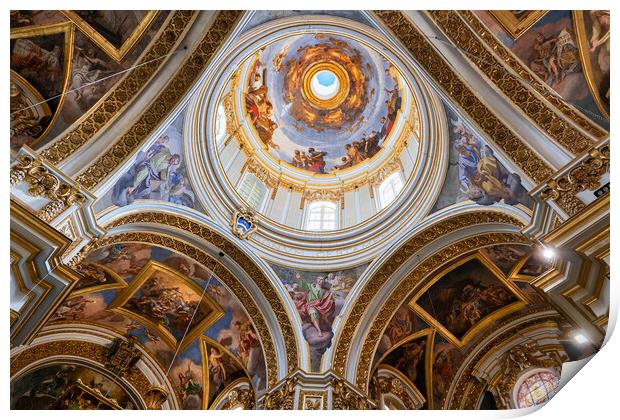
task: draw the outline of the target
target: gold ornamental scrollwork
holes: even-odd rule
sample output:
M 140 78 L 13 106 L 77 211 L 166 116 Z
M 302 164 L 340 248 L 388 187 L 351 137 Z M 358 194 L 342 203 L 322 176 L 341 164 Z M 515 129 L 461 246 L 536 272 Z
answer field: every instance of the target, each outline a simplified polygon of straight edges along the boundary
M 163 64 L 165 60 L 155 60 L 171 51 L 181 39 L 184 32 L 195 16 L 194 11 L 175 11 L 169 19 L 165 27 L 140 62 L 138 67 L 130 71 L 107 96 L 97 103 L 91 111 L 65 134 L 42 151 L 41 155 L 54 164 L 60 163 L 84 145 L 112 120 L 116 117 L 121 110 L 129 103 Z
M 522 75 L 516 76 L 508 71 L 497 71 L 498 68 L 504 68 L 505 63 L 501 62 L 488 50 L 483 42 L 468 27 L 456 11 L 444 10 L 428 11 L 431 17 L 458 49 L 464 51 L 466 55 L 491 82 L 508 97 L 513 104 L 518 107 L 551 138 L 567 150 L 576 155 L 585 151 L 593 145 L 593 141 L 572 126 L 550 108 L 521 82 Z M 596 132 L 600 138 L 604 135 L 599 128 Z M 514 67 L 517 60 L 510 60 Z M 565 104 L 564 110 L 571 110 Z M 572 116 L 576 116 L 574 110 Z M 583 116 L 579 121 L 583 121 Z
M 241 408 L 245 410 L 249 410 L 254 408 L 255 402 L 254 392 L 250 389 L 244 389 L 236 388 L 229 392 L 227 400 L 222 407 L 222 409 L 227 410 Z
M 138 117 L 136 122 L 102 155 L 75 179 L 88 189 L 92 189 L 103 181 L 127 159 L 134 154 L 153 131 L 177 105 L 204 70 L 211 59 L 233 28 L 237 19 L 242 15 L 243 11 L 235 10 L 225 10 L 219 12 L 203 38 L 175 75 L 163 89 L 161 93 L 145 111 Z
M 599 188 L 602 175 L 610 171 L 610 146 L 607 144 L 598 149 L 594 149 L 589 152 L 587 156 L 566 174 L 548 182 L 547 186 L 541 191 L 541 198 L 544 200 L 552 199 L 571 217 L 586 207 L 585 203 L 576 197 L 577 193 L 588 190 L 595 190 Z
M 416 60 L 436 82 L 467 114 L 471 121 L 475 122 L 512 161 L 521 168 L 528 177 L 539 183 L 552 176 L 553 172 L 551 168 L 509 128 L 479 99 L 478 95 L 467 86 L 424 36 L 402 12 L 386 10 L 374 12 L 394 35 L 403 44 Z
M 298 377 L 288 377 L 281 386 L 274 390 L 267 393 L 263 400 L 263 409 L 268 410 L 291 410 L 295 409 L 294 401 L 295 397 L 296 386 L 298 382 Z
M 241 239 L 247 239 L 251 234 L 257 230 L 257 224 L 255 216 L 253 212 L 243 207 L 242 209 L 235 211 L 232 216 L 230 223 L 232 230 L 235 235 Z
M 50 172 L 41 160 L 28 155 L 19 155 L 10 170 L 10 185 L 13 187 L 24 181 L 28 186 L 28 194 L 34 197 L 45 197 L 51 201 L 37 212 L 37 217 L 45 222 L 49 222 L 73 204 L 81 205 L 86 201 L 86 197 L 77 186 L 72 186 L 60 180 L 58 176 Z
M 374 408 L 373 406 L 367 398 L 359 394 L 351 389 L 349 384 L 344 380 L 340 378 L 333 378 L 331 382 L 332 388 L 332 408 L 335 410 L 366 410 Z

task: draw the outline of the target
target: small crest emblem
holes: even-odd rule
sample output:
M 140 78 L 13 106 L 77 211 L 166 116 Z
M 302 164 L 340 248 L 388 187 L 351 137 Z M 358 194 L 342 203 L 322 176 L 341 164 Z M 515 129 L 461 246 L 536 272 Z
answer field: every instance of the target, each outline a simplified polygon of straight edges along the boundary
M 254 216 L 252 212 L 246 209 L 242 209 L 234 212 L 231 222 L 232 230 L 239 238 L 243 239 L 247 239 L 257 228 L 256 222 Z

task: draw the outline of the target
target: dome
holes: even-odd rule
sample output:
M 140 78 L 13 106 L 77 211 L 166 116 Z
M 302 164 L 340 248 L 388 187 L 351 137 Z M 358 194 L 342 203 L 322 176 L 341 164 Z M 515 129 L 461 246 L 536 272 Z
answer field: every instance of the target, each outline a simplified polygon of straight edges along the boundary
M 319 33 L 288 36 L 267 45 L 245 62 L 241 71 L 245 78 L 241 79 L 245 108 L 243 118 L 249 120 L 253 129 L 250 135 L 257 137 L 272 158 L 299 171 L 322 175 L 331 174 L 357 166 L 379 155 L 390 146 L 389 137 L 401 110 L 403 89 L 399 81 L 401 77 L 393 64 L 377 52 L 349 36 Z
M 334 258 L 378 252 L 388 235 L 404 231 L 430 211 L 434 200 L 441 188 L 448 155 L 441 102 L 415 68 L 386 37 L 356 22 L 343 18 L 314 16 L 287 18 L 253 28 L 219 62 L 190 105 L 185 124 L 186 160 L 198 163 L 189 168 L 196 181 L 196 198 L 213 215 L 227 221 L 236 209 L 245 208 L 254 212 L 262 228 L 254 238 L 271 254 L 276 250 L 286 260 L 298 255 L 329 255 Z M 383 239 L 376 239 L 379 232 L 383 232 Z M 375 242 L 366 240 L 375 234 Z M 227 134 L 220 135 L 223 125 Z

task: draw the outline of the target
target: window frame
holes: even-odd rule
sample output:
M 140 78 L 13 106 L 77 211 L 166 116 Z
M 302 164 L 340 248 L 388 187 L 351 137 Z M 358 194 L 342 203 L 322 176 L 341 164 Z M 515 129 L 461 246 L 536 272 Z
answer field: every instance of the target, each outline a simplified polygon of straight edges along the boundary
M 399 194 L 403 191 L 404 187 L 404 177 L 400 171 L 395 171 L 387 177 L 376 187 L 375 194 L 377 198 L 378 210 L 381 211 L 386 208 L 390 206 L 397 198 Z M 388 182 L 391 184 L 395 178 L 398 178 L 400 185 L 400 189 L 395 193 L 393 197 L 388 203 L 384 203 L 384 198 L 382 193 L 384 186 Z
M 262 212 L 263 210 L 269 194 L 269 188 L 257 177 L 253 174 L 246 172 L 242 178 L 239 184 L 238 194 L 247 205 L 253 209 L 258 212 Z M 250 190 L 250 197 L 255 186 L 262 187 L 264 192 L 259 204 L 255 208 L 249 200 L 249 197 L 245 197 L 242 193 L 243 187 L 248 180 L 252 180 L 253 184 Z
M 334 201 L 324 200 L 317 200 L 315 201 L 311 201 L 305 206 L 304 225 L 304 229 L 309 231 L 316 232 L 330 231 L 339 229 L 340 218 L 338 202 Z M 318 208 L 325 208 L 329 207 L 333 208 L 334 219 L 333 222 L 333 228 L 323 228 L 326 221 L 324 217 L 325 212 L 321 211 L 320 213 L 321 217 L 317 220 L 311 220 L 311 216 L 314 209 L 318 206 L 322 206 Z M 312 221 L 319 221 L 321 228 L 312 228 L 309 226 Z

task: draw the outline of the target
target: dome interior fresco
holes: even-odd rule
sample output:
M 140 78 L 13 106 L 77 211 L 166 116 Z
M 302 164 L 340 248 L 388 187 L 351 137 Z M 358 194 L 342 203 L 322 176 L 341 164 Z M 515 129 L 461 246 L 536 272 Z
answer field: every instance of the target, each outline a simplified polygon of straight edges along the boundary
M 257 55 L 249 60 L 247 89 L 244 93 L 246 117 L 251 121 L 257 135 L 273 157 L 299 169 L 317 174 L 326 174 L 352 167 L 372 158 L 389 145 L 389 136 L 401 109 L 403 92 L 401 76 L 393 65 L 378 53 L 353 39 L 326 33 L 318 33 L 288 37 L 261 48 Z
M 136 10 L 15 10 L 9 11 L 10 154 L 9 298 L 10 312 L 8 404 L 16 418 L 27 410 L 248 410 L 325 410 L 499 410 L 521 414 L 546 404 L 555 419 L 554 400 L 563 398 L 565 382 L 581 380 L 574 367 L 606 356 L 615 319 L 611 264 L 610 193 L 611 167 L 610 10 Z M 597 404 L 572 404 L 571 413 L 611 405 L 598 397 L 607 387 L 588 385 L 578 397 Z M 601 374 L 612 379 L 618 364 L 608 363 Z

